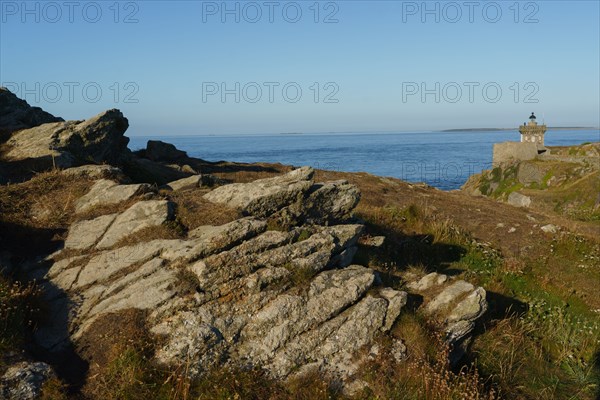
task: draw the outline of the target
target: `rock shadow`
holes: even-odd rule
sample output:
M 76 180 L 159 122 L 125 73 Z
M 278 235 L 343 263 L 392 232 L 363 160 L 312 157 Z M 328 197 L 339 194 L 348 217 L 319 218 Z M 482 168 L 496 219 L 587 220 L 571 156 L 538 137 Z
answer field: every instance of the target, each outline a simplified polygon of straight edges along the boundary
M 0 253 L 8 246 L 9 254 L 9 269 L 2 272 L 21 282 L 36 282 L 41 291 L 40 295 L 35 301 L 35 307 L 39 310 L 33 323 L 33 329 L 27 333 L 24 339 L 23 348 L 27 354 L 37 361 L 43 361 L 53 366 L 54 370 L 59 378 L 67 384 L 70 393 L 77 393 L 84 384 L 88 369 L 88 363 L 79 356 L 74 345 L 70 340 L 69 329 L 69 319 L 72 315 L 75 304 L 69 299 L 64 291 L 44 278 L 52 263 L 48 261 L 36 261 L 58 249 L 62 245 L 62 241 L 51 239 L 56 235 L 56 230 L 46 229 L 33 229 L 13 224 L 0 222 L 0 232 L 14 233 L 9 237 L 3 234 L 0 238 Z
M 33 340 L 28 349 L 35 359 L 40 360 L 52 365 L 58 377 L 67 384 L 69 394 L 78 393 L 85 383 L 89 365 L 86 361 L 79 356 L 74 344 L 70 341 L 69 326 L 69 319 L 75 304 L 66 294 L 63 290 L 48 282 L 42 282 L 41 286 L 43 291 L 42 299 L 43 303 L 43 316 L 34 333 Z
M 358 264 L 369 265 L 371 261 L 374 261 L 389 273 L 405 271 L 409 266 L 423 266 L 429 272 L 438 272 L 451 276 L 455 276 L 464 272 L 450 267 L 451 264 L 459 260 L 467 253 L 467 249 L 458 245 L 436 242 L 432 236 L 423 234 L 405 235 L 400 236 L 396 234 L 377 230 L 377 235 L 382 234 L 386 236 L 386 242 L 382 248 L 373 248 L 365 246 L 359 246 L 359 251 L 355 259 Z M 370 228 L 368 232 L 374 232 Z
M 66 232 L 62 229 L 35 228 L 28 226 L 0 220 L 0 251 L 8 251 L 17 261 L 21 261 L 50 254 L 57 250 L 63 246 L 63 241 L 56 238 Z
M 35 302 L 39 310 L 38 316 L 34 322 L 34 330 L 27 336 L 24 346 L 26 352 L 37 361 L 42 361 L 51 365 L 59 378 L 68 385 L 69 393 L 73 394 L 78 392 L 83 385 L 89 368 L 88 363 L 78 355 L 74 345 L 70 340 L 69 329 L 69 319 L 74 308 L 74 302 L 68 298 L 64 291 L 43 278 L 51 264 L 47 262 L 37 263 L 35 268 L 25 271 L 19 269 L 17 265 L 12 274 L 21 280 L 26 282 L 26 277 L 35 278 L 42 292 L 40 298 Z
M 60 160 L 56 159 L 49 155 L 33 158 L 28 158 L 21 160 L 5 160 L 0 157 L 0 161 L 2 169 L 2 173 L 0 176 L 0 184 L 15 183 L 21 183 L 29 180 L 38 173 L 50 171 L 56 166 L 60 166 Z
M 199 173 L 204 174 L 227 174 L 228 176 L 221 178 L 224 183 L 230 183 L 244 180 L 250 174 L 281 174 L 286 168 L 282 165 L 280 169 L 273 166 L 227 162 L 223 161 L 215 162 L 210 162 L 195 158 L 183 158 L 172 163 L 168 163 L 161 161 L 153 161 L 144 157 L 134 156 L 121 165 L 122 171 L 136 183 L 145 183 L 161 185 Z M 251 180 L 258 179 L 264 176 L 252 177 Z
M 489 305 L 488 310 L 485 315 L 484 321 L 487 322 L 494 320 L 499 320 L 515 316 L 524 316 L 528 310 L 528 305 L 514 298 L 498 293 L 492 291 L 486 290 L 486 299 Z

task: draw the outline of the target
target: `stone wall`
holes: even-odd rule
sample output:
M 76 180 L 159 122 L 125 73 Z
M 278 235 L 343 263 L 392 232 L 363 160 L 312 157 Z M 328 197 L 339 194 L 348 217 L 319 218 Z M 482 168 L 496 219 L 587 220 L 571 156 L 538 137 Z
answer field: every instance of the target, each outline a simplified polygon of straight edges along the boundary
M 493 149 L 493 165 L 497 166 L 503 163 L 514 161 L 534 160 L 538 155 L 538 147 L 536 143 L 518 142 L 504 142 L 494 144 Z

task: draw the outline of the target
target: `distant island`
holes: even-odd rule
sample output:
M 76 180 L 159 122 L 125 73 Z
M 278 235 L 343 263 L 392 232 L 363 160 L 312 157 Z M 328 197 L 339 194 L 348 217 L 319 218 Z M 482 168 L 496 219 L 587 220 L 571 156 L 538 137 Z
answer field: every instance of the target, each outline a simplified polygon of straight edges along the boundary
M 439 131 L 441 132 L 455 132 L 486 131 L 484 132 L 491 131 L 506 131 L 517 130 L 517 128 L 466 128 L 464 129 L 449 129 Z M 547 130 L 590 130 L 599 129 L 598 127 L 548 127 Z

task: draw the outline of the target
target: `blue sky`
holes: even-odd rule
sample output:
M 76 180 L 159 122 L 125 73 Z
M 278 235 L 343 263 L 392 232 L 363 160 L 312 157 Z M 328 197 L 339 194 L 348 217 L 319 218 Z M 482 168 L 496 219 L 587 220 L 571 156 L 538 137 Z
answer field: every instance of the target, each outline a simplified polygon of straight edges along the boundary
M 600 13 L 598 1 L 481 2 L 325 1 L 270 2 L 136 1 L 31 2 L 0 1 L 0 82 L 30 102 L 66 119 L 84 119 L 110 108 L 120 108 L 130 120 L 129 135 L 163 135 L 354 131 L 418 131 L 470 127 L 515 127 L 533 111 L 552 126 L 600 126 Z

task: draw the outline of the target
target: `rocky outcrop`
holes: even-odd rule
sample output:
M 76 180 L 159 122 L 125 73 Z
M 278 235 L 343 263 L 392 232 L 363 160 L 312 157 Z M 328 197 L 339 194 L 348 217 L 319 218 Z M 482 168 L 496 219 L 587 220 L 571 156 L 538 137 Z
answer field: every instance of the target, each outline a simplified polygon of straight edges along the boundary
M 161 225 L 171 219 L 173 215 L 173 204 L 165 200 L 150 200 L 148 201 L 142 201 L 135 204 L 115 218 L 96 246 L 99 249 L 103 249 L 110 248 L 129 235 L 133 235 L 142 229 L 154 227 Z
M 327 182 L 314 184 L 312 178 L 314 171 L 309 167 L 304 167 L 290 172 L 282 176 L 258 180 L 250 183 L 242 183 L 223 186 L 206 194 L 204 198 L 210 201 L 241 209 L 246 214 L 261 217 L 269 216 L 279 221 L 280 225 L 289 227 L 305 224 L 334 224 L 348 219 L 361 198 L 356 186 L 350 184 L 346 181 Z
M 8 400 L 32 400 L 40 398 L 42 386 L 48 379 L 56 377 L 50 365 L 43 362 L 30 362 L 24 361 L 9 367 L 2 377 L 0 377 L 0 398 Z
M 77 213 L 82 213 L 94 208 L 94 207 L 116 205 L 122 203 L 142 194 L 151 192 L 151 187 L 147 184 L 143 184 L 121 185 L 111 180 L 103 179 L 95 182 L 95 183 L 87 194 L 78 199 L 75 205 L 75 209 Z
M 338 181 L 320 183 L 313 185 L 305 197 L 298 201 L 288 209 L 296 223 L 308 223 L 321 224 L 334 223 L 348 219 L 352 211 L 356 206 L 360 199 L 360 193 L 357 187 L 344 180 Z
M 239 183 L 223 186 L 216 189 L 205 195 L 204 198 L 214 203 L 224 204 L 233 208 L 239 208 L 246 214 L 261 217 L 266 217 L 293 203 L 304 195 L 312 185 L 312 177 L 314 173 L 313 169 L 309 167 L 304 167 L 293 171 L 283 176 L 258 180 L 250 183 Z
M 56 117 L 38 107 L 32 107 L 24 100 L 20 99 L 6 88 L 0 86 L 0 142 L 2 142 L 2 136 L 18 130 L 32 128 L 43 124 L 63 121 L 62 118 Z
M 152 333 L 161 337 L 156 355 L 158 361 L 172 365 L 188 361 L 190 373 L 199 374 L 216 365 L 261 365 L 274 377 L 283 378 L 315 368 L 343 379 L 351 378 L 365 354 L 361 349 L 373 346 L 376 335 L 391 329 L 407 301 L 407 293 L 380 286 L 376 271 L 351 263 L 364 226 L 343 221 L 334 225 L 307 224 L 284 231 L 267 230 L 267 213 L 297 207 L 299 199 L 308 200 L 309 217 L 330 215 L 339 221 L 351 213 L 358 190 L 344 182 L 313 184 L 311 168 L 303 168 L 282 176 L 241 185 L 227 185 L 213 190 L 205 197 L 239 207 L 256 216 L 242 218 L 221 226 L 200 226 L 181 239 L 161 239 L 125 245 L 119 241 L 144 226 L 157 226 L 173 216 L 167 201 L 141 199 L 126 210 L 73 223 L 65 243 L 65 248 L 80 251 L 78 255 L 54 254 L 49 270 L 42 264 L 31 274 L 41 278 L 46 301 L 52 311 L 50 321 L 35 332 L 37 343 L 49 352 L 60 352 L 84 339 L 90 328 L 101 316 L 132 308 L 147 311 L 147 321 Z M 119 185 L 100 180 L 80 202 L 84 204 L 116 187 L 115 191 L 126 192 L 131 185 Z M 395 348 L 404 349 L 404 344 L 398 343 Z
M 167 143 L 161 141 L 153 140 L 148 140 L 146 150 L 145 148 L 144 156 L 150 160 L 158 162 L 175 162 L 187 158 L 187 153 L 181 150 L 178 150 L 173 144 Z
M 123 161 L 124 157 L 129 154 L 127 147 L 128 139 L 123 135 L 128 127 L 128 122 L 121 112 L 113 109 L 102 113 L 85 121 L 73 121 L 49 123 L 17 132 L 6 142 L 8 149 L 3 156 L 4 160 L 14 163 L 19 162 L 25 167 L 35 170 L 45 170 L 53 167 L 66 168 L 83 164 L 96 163 L 104 163 L 117 164 Z
M 105 315 L 131 309 L 145 310 L 150 331 L 159 337 L 156 360 L 172 366 L 185 362 L 190 375 L 200 374 L 215 366 L 262 366 L 273 377 L 283 379 L 315 369 L 349 383 L 361 362 L 377 351 L 376 336 L 391 330 L 407 302 L 408 293 L 383 286 L 376 271 L 351 263 L 364 228 L 349 218 L 359 195 L 355 187 L 345 182 L 313 183 L 311 168 L 302 168 L 281 176 L 249 183 L 222 186 L 208 193 L 205 198 L 235 206 L 254 214 L 220 226 L 202 226 L 192 230 L 182 239 L 158 239 L 131 244 L 121 240 L 145 228 L 155 227 L 174 217 L 175 209 L 162 199 L 145 200 L 141 198 L 127 209 L 76 222 L 70 228 L 64 248 L 79 251 L 77 255 L 63 251 L 52 256 L 49 270 L 42 264 L 31 274 L 41 279 L 51 313 L 48 324 L 39 327 L 35 334 L 39 345 L 50 352 L 60 352 L 85 339 L 94 323 Z M 423 314 L 442 329 L 453 349 L 450 360 L 456 362 L 467 348 L 475 323 L 486 310 L 485 291 L 463 281 L 455 281 L 442 274 L 430 274 L 406 286 L 424 298 Z M 83 199 L 82 204 L 111 191 L 135 193 L 131 186 L 99 180 Z M 302 216 L 304 224 L 283 230 L 267 230 L 272 213 Z M 393 339 L 394 358 L 401 362 L 408 352 L 403 342 Z M 300 213 L 302 203 L 307 207 Z
M 487 310 L 486 291 L 481 287 L 475 287 L 471 284 L 462 280 L 451 280 L 448 276 L 434 272 L 408 284 L 407 287 L 423 297 L 424 301 L 422 308 L 424 315 L 428 318 L 445 333 L 446 340 L 450 346 L 450 362 L 455 365 L 466 352 L 471 340 L 471 334 L 475 327 L 476 322 L 482 317 Z

